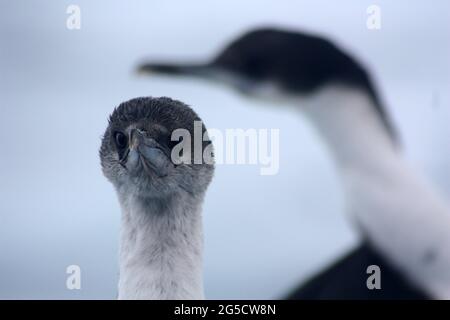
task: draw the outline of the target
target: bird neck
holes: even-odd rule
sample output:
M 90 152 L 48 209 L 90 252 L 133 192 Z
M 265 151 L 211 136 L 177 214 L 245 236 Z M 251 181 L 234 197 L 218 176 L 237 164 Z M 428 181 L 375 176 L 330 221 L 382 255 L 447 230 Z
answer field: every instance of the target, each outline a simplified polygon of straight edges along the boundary
M 343 87 L 329 87 L 324 88 L 306 101 L 304 108 L 307 114 L 328 146 L 338 165 L 343 170 L 351 170 L 377 172 L 389 163 L 398 158 L 398 150 L 392 138 L 389 134 L 379 114 L 377 114 L 375 103 L 370 96 L 361 90 Z
M 448 228 L 450 224 L 450 217 L 447 203 L 440 194 L 429 185 L 427 180 L 409 166 L 395 146 L 375 110 L 375 105 L 371 98 L 362 91 L 326 88 L 306 103 L 307 113 L 327 144 L 339 167 L 349 212 L 362 230 L 364 235 L 379 252 L 397 267 L 415 285 L 433 297 L 443 299 L 450 298 L 450 277 L 448 270 L 450 263 L 450 256 L 447 249 L 450 243 Z
M 121 198 L 122 215 L 120 258 L 119 299 L 200 299 L 204 298 L 202 274 L 202 256 L 203 244 L 201 210 L 201 201 L 187 196 L 178 196 L 167 199 L 138 199 L 134 197 Z

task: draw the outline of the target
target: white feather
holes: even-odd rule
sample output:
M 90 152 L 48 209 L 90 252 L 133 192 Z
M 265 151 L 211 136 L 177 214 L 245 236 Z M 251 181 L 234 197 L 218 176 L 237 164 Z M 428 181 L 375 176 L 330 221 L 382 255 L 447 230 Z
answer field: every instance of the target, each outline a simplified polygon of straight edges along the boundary
M 399 268 L 411 281 L 436 298 L 450 299 L 450 207 L 443 197 L 434 190 L 422 176 L 410 168 L 398 149 L 393 144 L 376 112 L 372 101 L 366 94 L 355 89 L 328 86 L 309 99 L 300 101 L 303 108 L 328 145 L 338 165 L 344 187 L 351 216 L 362 228 L 372 243 L 389 260 Z
M 202 272 L 202 254 L 203 240 L 200 201 L 192 206 L 190 200 L 179 197 L 161 206 L 148 200 L 145 204 L 131 195 L 127 198 L 121 198 L 122 214 L 122 221 L 120 259 L 119 299 L 204 299 Z

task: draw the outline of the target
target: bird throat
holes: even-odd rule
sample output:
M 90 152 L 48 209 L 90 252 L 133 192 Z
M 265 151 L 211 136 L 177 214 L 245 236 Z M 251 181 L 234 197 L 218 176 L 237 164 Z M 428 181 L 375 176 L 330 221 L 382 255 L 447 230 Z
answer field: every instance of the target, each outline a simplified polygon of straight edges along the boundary
M 191 198 L 175 197 L 164 200 L 149 199 L 145 200 L 131 197 L 121 199 L 122 213 L 122 221 L 120 245 L 120 264 L 119 299 L 203 299 L 202 269 L 202 225 L 200 203 Z

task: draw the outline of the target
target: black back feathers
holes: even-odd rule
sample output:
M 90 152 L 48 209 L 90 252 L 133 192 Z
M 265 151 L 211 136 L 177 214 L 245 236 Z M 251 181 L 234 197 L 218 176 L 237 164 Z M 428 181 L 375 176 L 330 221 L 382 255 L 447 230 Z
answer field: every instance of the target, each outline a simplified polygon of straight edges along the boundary
M 400 271 L 393 266 L 367 242 L 364 243 L 347 255 L 306 282 L 289 294 L 286 298 L 294 300 L 312 300 L 345 299 L 372 300 L 422 300 L 431 298 L 412 284 Z M 370 274 L 367 274 L 367 266 L 375 265 L 381 268 L 381 289 L 375 289 L 369 290 L 367 286 L 367 280 Z

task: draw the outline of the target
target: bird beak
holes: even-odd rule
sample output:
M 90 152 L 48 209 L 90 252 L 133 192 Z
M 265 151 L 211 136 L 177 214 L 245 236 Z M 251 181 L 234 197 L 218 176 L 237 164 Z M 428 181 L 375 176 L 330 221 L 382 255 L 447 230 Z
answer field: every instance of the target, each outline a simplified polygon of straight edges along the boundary
M 145 136 L 145 133 L 138 129 L 134 128 L 130 130 L 129 137 L 130 154 L 129 155 L 130 160 L 133 167 L 138 167 L 138 161 L 142 164 L 143 169 L 149 174 L 155 174 L 160 177 L 166 176 L 173 165 L 168 156 L 154 139 Z
M 142 144 L 142 142 L 144 138 L 144 133 L 140 130 L 135 128 L 131 128 L 129 134 L 129 146 L 130 150 L 137 150 L 138 147 L 141 142 Z
M 233 88 L 237 90 L 241 93 L 246 93 L 250 89 L 254 87 L 254 83 L 242 76 L 220 67 L 213 63 L 201 64 L 193 64 L 161 63 L 147 62 L 138 66 L 137 71 L 140 74 L 146 75 L 161 74 L 171 76 L 184 76 L 197 78 L 207 80 L 214 83 L 223 85 L 229 88 Z
M 165 63 L 149 62 L 141 64 L 137 67 L 138 74 L 162 74 L 174 76 L 192 76 L 202 78 L 209 78 L 210 75 L 214 73 L 214 67 L 210 64 L 189 64 Z

